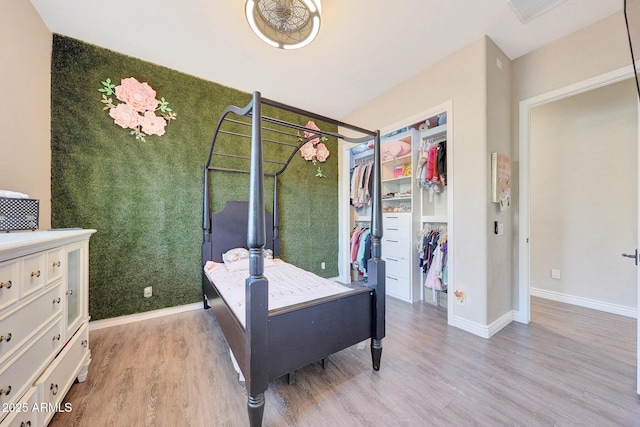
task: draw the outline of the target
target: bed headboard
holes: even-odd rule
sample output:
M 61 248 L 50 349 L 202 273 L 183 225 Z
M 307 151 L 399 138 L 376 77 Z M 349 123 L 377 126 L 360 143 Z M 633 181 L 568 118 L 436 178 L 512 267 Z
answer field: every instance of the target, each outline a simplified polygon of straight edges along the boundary
M 247 248 L 248 205 L 247 201 L 227 201 L 224 207 L 221 211 L 212 214 L 211 223 L 211 260 L 215 262 L 223 262 L 222 255 L 230 249 L 241 247 Z M 266 236 L 265 249 L 273 249 L 275 255 L 280 255 L 275 253 L 273 235 L 273 217 L 271 213 L 265 212 Z

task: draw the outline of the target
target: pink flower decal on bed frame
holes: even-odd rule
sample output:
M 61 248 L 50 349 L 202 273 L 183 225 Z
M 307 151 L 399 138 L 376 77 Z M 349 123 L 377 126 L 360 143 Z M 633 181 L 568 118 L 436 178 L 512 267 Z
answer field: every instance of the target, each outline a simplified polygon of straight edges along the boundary
M 316 138 L 312 139 L 307 142 L 300 148 L 300 152 L 303 158 L 308 161 L 312 161 L 315 166 L 319 162 L 325 162 L 330 154 L 329 150 L 324 143 L 328 138 L 321 136 Z M 319 127 L 315 123 L 314 121 L 307 121 L 309 122 L 304 126 L 309 129 L 320 131 Z M 304 140 L 317 134 L 314 132 L 304 131 Z M 321 168 L 318 166 L 316 173 L 316 177 L 325 177 Z
M 103 109 L 108 110 L 110 117 L 114 119 L 115 124 L 126 129 L 132 129 L 130 134 L 144 142 L 146 136 L 151 135 L 163 136 L 170 120 L 175 120 L 177 116 L 164 97 L 156 100 L 156 91 L 146 82 L 141 83 L 133 77 L 121 79 L 121 84 L 117 86 L 109 78 L 101 82 L 102 86 L 98 91 L 103 93 L 101 102 L 105 105 Z M 111 95 L 115 95 L 120 104 L 114 104 Z

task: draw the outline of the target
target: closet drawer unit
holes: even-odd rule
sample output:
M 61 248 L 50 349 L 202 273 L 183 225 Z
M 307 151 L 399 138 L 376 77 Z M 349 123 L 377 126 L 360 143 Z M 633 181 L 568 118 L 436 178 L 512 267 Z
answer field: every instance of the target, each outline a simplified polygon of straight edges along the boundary
M 41 372 L 51 359 L 62 346 L 63 322 L 61 317 L 56 322 L 49 327 L 34 339 L 32 344 L 7 362 L 3 363 L 2 369 L 0 372 L 0 405 L 17 402 L 19 398 L 32 384 L 38 372 Z
M 63 271 L 64 256 L 65 254 L 63 248 L 56 248 L 58 249 L 51 250 L 47 252 L 46 263 L 46 284 L 50 284 L 62 277 Z
M 411 278 L 410 263 L 408 260 L 400 258 L 392 257 L 386 257 L 385 259 L 386 275 L 394 277 L 407 279 Z
M 23 397 L 19 402 L 18 402 L 1 409 L 8 411 L 4 413 L 0 413 L 0 420 L 3 416 L 7 416 L 0 423 L 0 427 L 36 427 L 40 425 L 39 420 L 39 412 L 32 410 L 37 403 L 36 399 L 37 395 L 37 387 L 32 387 Z
M 61 402 L 78 375 L 82 367 L 90 356 L 88 341 L 88 327 L 85 323 L 69 342 L 64 349 L 39 379 L 38 378 L 37 385 L 39 392 L 40 402 L 48 404 L 55 404 Z M 44 413 L 44 418 L 43 422 L 45 426 L 54 414 L 52 413 Z
M 9 262 L 0 263 L 0 313 L 4 308 L 8 307 L 18 300 L 18 291 L 19 285 L 18 281 L 19 273 L 19 261 L 7 261 Z
M 30 302 L 0 318 L 0 364 L 12 353 L 17 350 L 35 334 L 38 332 L 55 317 L 61 315 L 62 311 L 62 305 L 64 301 L 62 282 L 58 282 L 58 284 L 37 298 Z
M 26 296 L 36 291 L 44 286 L 45 280 L 45 261 L 46 253 L 38 253 L 38 254 L 24 258 L 21 273 L 21 298 Z

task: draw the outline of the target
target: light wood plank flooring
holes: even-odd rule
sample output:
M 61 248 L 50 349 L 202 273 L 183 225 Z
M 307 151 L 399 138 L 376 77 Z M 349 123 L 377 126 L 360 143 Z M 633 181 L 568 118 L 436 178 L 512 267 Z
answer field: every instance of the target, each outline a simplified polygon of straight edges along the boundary
M 407 304 L 388 298 L 387 317 L 387 336 L 383 341 L 382 365 L 379 372 L 372 371 L 369 349 L 350 348 L 332 356 L 326 371 L 316 364 L 297 371 L 296 384 L 288 385 L 285 377 L 274 381 L 266 394 L 264 426 L 640 426 L 640 400 L 636 394 L 636 320 L 532 297 L 532 323 L 528 325 L 513 323 L 488 340 L 446 325 L 446 310 L 425 303 Z M 247 424 L 246 394 L 233 369 L 225 340 L 211 311 L 200 310 L 90 332 L 92 360 L 87 382 L 73 385 L 66 399 L 73 407 L 72 413 L 57 413 L 49 426 L 58 427 L 81 426 L 243 426 Z

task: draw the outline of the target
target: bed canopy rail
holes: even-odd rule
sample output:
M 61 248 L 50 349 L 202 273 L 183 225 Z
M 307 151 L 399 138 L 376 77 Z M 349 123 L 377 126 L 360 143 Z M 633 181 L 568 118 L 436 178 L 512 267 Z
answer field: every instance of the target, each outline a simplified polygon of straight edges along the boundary
M 321 137 L 331 137 L 353 143 L 362 143 L 379 140 L 379 132 L 369 130 L 318 114 L 262 97 L 260 92 L 254 92 L 251 101 L 243 108 L 231 105 L 224 110 L 217 124 L 211 144 L 208 158 L 204 170 L 203 220 L 204 242 L 209 242 L 211 234 L 211 206 L 210 202 L 211 180 L 210 172 L 214 171 L 250 174 L 254 171 L 261 177 L 266 176 L 274 178 L 273 196 L 274 244 L 279 247 L 277 230 L 279 226 L 277 205 L 278 177 L 283 174 L 300 149 L 308 142 Z M 314 129 L 295 123 L 263 115 L 261 106 L 267 106 L 313 120 L 317 120 L 349 130 L 360 135 L 355 137 L 336 132 Z M 243 139 L 249 140 L 250 146 L 249 151 L 246 155 L 216 150 L 218 138 L 225 136 L 235 138 L 233 149 L 247 150 L 240 145 Z M 265 158 L 261 147 L 259 151 L 259 159 L 252 163 L 254 151 L 254 139 L 260 144 L 275 144 L 283 148 L 278 158 Z M 241 128 L 250 128 L 251 132 L 245 133 L 224 128 L 228 124 Z M 240 166 L 232 167 L 226 163 L 214 164 L 214 159 L 226 160 Z M 378 215 L 378 231 L 381 231 L 381 215 Z M 374 190 L 374 200 L 376 192 L 380 193 L 380 188 Z M 301 136 L 300 132 L 307 133 L 308 137 Z M 259 134 L 255 135 L 255 128 L 259 128 Z M 271 137 L 264 137 L 265 132 Z M 372 225 L 377 221 L 372 218 Z M 250 177 L 250 188 L 253 181 Z M 371 216 L 375 216 L 375 208 Z M 372 172 L 380 173 L 379 169 Z M 250 120 L 241 120 L 246 117 Z M 264 202 L 264 194 L 261 201 Z M 375 206 L 377 201 L 373 200 Z

